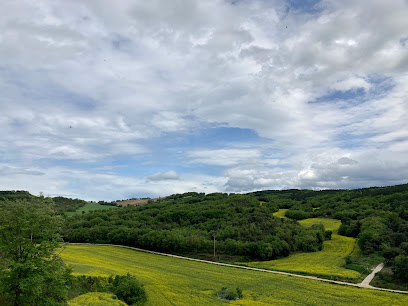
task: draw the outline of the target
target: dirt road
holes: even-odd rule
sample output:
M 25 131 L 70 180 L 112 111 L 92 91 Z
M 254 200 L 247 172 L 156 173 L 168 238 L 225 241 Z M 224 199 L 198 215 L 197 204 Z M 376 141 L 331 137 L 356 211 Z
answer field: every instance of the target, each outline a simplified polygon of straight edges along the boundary
M 372 273 L 367 276 L 359 285 L 362 287 L 370 288 L 374 288 L 371 286 L 370 287 L 370 282 L 372 281 L 375 276 L 375 274 L 381 271 L 384 266 L 384 263 L 380 263 L 372 272 Z

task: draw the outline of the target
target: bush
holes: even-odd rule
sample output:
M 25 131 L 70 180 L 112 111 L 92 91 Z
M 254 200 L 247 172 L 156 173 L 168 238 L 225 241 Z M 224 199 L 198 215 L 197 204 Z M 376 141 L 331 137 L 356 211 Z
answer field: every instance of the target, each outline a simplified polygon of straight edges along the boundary
M 143 305 L 147 301 L 147 297 L 146 292 L 141 283 L 133 276 L 128 273 L 127 275 L 123 276 L 118 275 L 113 279 L 112 284 L 112 290 L 115 295 L 120 299 L 130 305 Z
M 109 278 L 101 277 L 86 276 L 82 275 L 83 276 L 72 277 L 69 286 L 70 288 L 69 293 L 69 298 L 72 299 L 90 292 L 107 293 L 115 294 L 116 297 L 130 305 L 141 305 L 146 302 L 147 298 L 145 290 L 142 284 L 133 276 L 129 274 L 123 276 L 110 276 Z
M 394 273 L 397 278 L 403 281 L 408 281 L 408 256 L 403 255 L 399 255 L 395 258 L 394 263 L 392 269 Z
M 285 212 L 285 216 L 291 219 L 300 220 L 301 220 L 313 217 L 313 212 L 308 212 L 300 210 L 294 210 L 290 209 Z
M 229 290 L 225 287 L 223 287 L 220 292 L 217 293 L 217 296 L 222 299 L 231 300 L 237 300 L 243 298 L 243 294 L 241 289 L 238 287 L 237 286 L 236 291 L 227 291 Z

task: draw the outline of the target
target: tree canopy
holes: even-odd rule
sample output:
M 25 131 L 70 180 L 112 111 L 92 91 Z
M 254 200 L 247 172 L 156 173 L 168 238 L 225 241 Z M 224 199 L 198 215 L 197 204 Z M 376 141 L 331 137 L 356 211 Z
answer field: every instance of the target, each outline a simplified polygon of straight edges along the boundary
M 56 249 L 60 247 L 61 239 L 59 233 L 62 219 L 54 214 L 52 199 L 34 198 L 28 199 L 5 200 L 0 202 L 0 257 L 2 261 L 0 277 L 3 293 L 7 293 L 8 297 L 14 305 L 55 305 L 65 301 L 68 288 L 67 283 L 69 271 L 56 253 Z
M 66 241 L 73 242 L 106 243 L 120 244 L 139 247 L 147 249 L 172 253 L 193 255 L 200 254 L 206 257 L 212 257 L 214 245 L 213 239 L 215 234 L 217 256 L 226 257 L 232 256 L 265 260 L 286 256 L 295 251 L 314 251 L 321 250 L 325 235 L 324 228 L 319 227 L 311 228 L 304 228 L 295 221 L 276 218 L 272 214 L 279 209 L 275 204 L 267 203 L 261 204 L 257 197 L 250 195 L 231 195 L 219 193 L 205 195 L 191 192 L 181 195 L 173 195 L 160 202 L 135 207 L 131 206 L 113 211 L 96 211 L 92 213 L 68 217 L 64 225 L 63 235 Z

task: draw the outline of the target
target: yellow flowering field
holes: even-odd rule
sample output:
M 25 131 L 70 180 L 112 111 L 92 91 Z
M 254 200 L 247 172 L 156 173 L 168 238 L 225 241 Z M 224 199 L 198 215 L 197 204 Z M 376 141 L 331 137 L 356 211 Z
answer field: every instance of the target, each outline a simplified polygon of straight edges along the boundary
M 281 218 L 288 218 L 285 216 L 285 212 L 288 210 L 286 209 L 279 209 L 277 212 L 273 213 L 273 217 L 274 216 Z
M 218 305 L 230 303 L 219 298 L 215 295 L 223 286 L 233 290 L 237 287 L 242 288 L 244 298 L 231 303 L 237 305 L 408 305 L 408 295 L 397 294 L 366 289 L 331 284 L 318 281 L 268 273 L 215 265 L 151 254 L 113 246 L 69 245 L 61 254 L 65 262 L 72 266 L 74 273 L 98 276 L 104 276 L 130 273 L 136 276 L 145 286 L 148 296 L 148 305 Z
M 71 306 L 85 306 L 83 305 L 90 306 L 126 306 L 127 304 L 120 300 L 115 296 L 113 294 L 107 293 L 94 292 L 90 292 L 85 294 L 84 294 L 77 297 L 69 301 L 68 300 L 68 305 Z
M 311 227 L 312 225 L 319 224 L 323 224 L 326 230 L 330 230 L 335 233 L 337 233 L 337 231 L 341 224 L 341 222 L 340 220 L 324 218 L 310 218 L 308 219 L 300 220 L 299 223 L 304 226 L 307 227 Z
M 325 227 L 325 229 L 333 231 L 332 240 L 325 241 L 323 244 L 324 247 L 322 251 L 314 252 L 302 252 L 296 253 L 284 258 L 268 261 L 244 263 L 247 266 L 298 273 L 321 276 L 325 278 L 332 278 L 353 280 L 357 280 L 361 279 L 361 274 L 355 271 L 344 268 L 345 262 L 345 257 L 349 255 L 358 248 L 357 239 L 336 234 L 341 222 L 340 220 L 321 218 L 309 218 L 298 222 L 304 226 L 309 227 L 313 225 L 322 223 Z M 280 209 L 277 216 L 284 214 L 285 209 Z

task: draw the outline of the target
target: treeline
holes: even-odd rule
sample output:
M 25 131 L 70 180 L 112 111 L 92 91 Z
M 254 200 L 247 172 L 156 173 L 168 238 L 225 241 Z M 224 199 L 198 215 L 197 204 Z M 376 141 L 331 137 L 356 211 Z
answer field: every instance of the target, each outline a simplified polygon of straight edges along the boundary
M 0 201 L 11 200 L 18 200 L 29 199 L 33 197 L 29 192 L 25 191 L 17 191 L 11 190 L 13 191 L 0 191 Z
M 380 252 L 385 258 L 397 277 L 408 282 L 408 184 L 388 187 L 379 187 L 351 190 L 310 191 L 306 190 L 290 190 L 278 193 L 268 191 L 255 193 L 259 198 L 270 203 L 277 203 L 280 208 L 288 208 L 285 215 L 290 218 L 298 220 L 313 217 L 327 217 L 341 220 L 341 225 L 339 229 L 339 234 L 358 238 L 359 246 L 365 254 Z
M 51 198 L 55 204 L 54 209 L 57 213 L 61 214 L 65 212 L 74 212 L 89 202 L 78 198 L 74 199 L 65 197 L 58 196 L 60 197 L 55 197 Z M 0 201 L 10 200 L 14 201 L 21 200 L 28 200 L 32 199 L 43 198 L 43 196 L 38 197 L 33 195 L 26 191 L 22 191 L 18 190 L 19 191 L 10 190 L 12 191 L 0 191 Z M 98 204 L 103 205 L 113 206 L 117 206 L 116 202 L 112 201 L 113 202 L 99 201 Z
M 241 195 L 216 193 L 207 195 L 192 192 L 181 195 L 173 195 L 159 202 L 141 206 L 132 206 L 112 211 L 96 211 L 91 214 L 87 214 L 67 217 L 62 233 L 65 241 L 73 242 L 104 243 L 120 244 L 153 250 L 181 254 L 202 254 L 208 256 L 213 253 L 213 244 L 215 236 L 217 254 L 225 256 L 241 256 L 253 259 L 267 260 L 285 256 L 297 251 L 316 251 L 321 250 L 323 241 L 330 238 L 331 233 L 325 231 L 322 225 L 307 229 L 299 225 L 297 221 L 285 220 L 271 216 L 279 207 L 273 203 L 261 203 L 256 195 Z
M 87 201 L 78 199 L 74 199 L 63 197 L 56 197 L 52 198 L 55 204 L 54 208 L 58 213 L 69 212 L 74 212 L 78 209 L 83 206 L 87 203 Z

